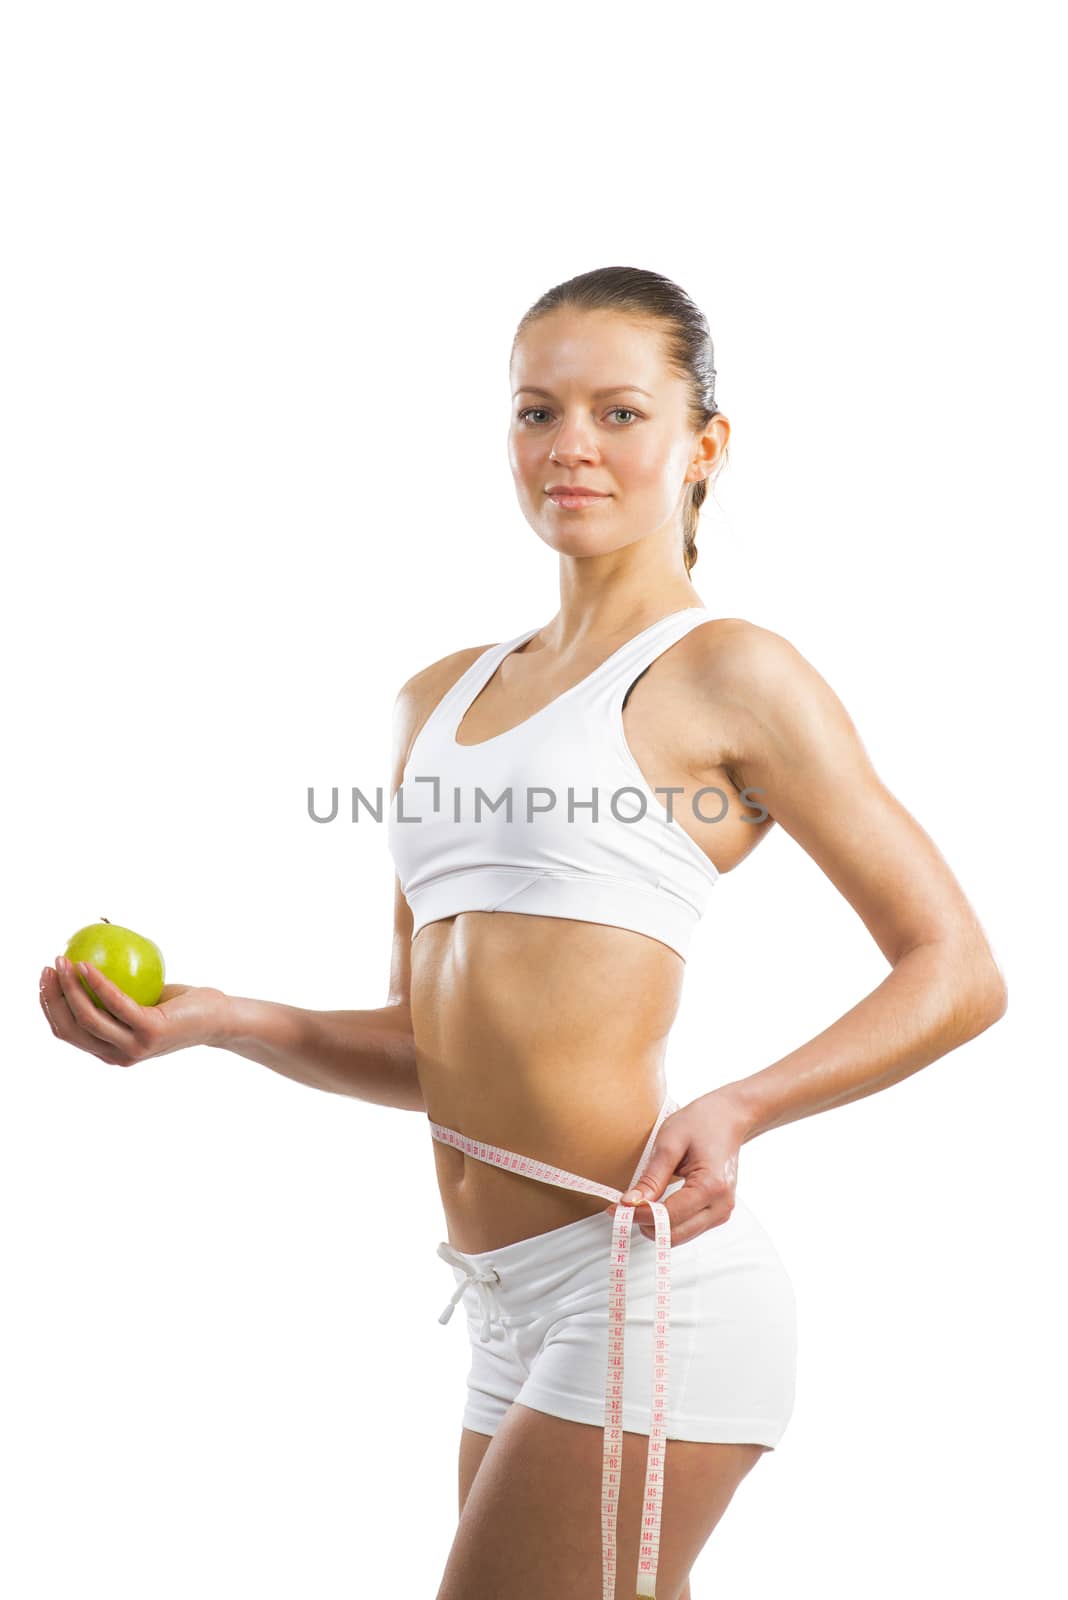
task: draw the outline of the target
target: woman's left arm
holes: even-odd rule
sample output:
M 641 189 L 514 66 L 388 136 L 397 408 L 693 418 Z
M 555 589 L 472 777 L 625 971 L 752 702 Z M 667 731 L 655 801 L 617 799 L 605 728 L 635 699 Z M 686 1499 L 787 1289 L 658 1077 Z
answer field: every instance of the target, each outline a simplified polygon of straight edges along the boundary
M 715 1089 L 665 1120 L 640 1185 L 643 1199 L 657 1196 L 677 1171 L 687 1183 L 666 1202 L 675 1244 L 727 1218 L 734 1201 L 738 1148 L 760 1133 L 889 1087 L 984 1031 L 1006 1012 L 1007 985 L 974 910 L 932 839 L 878 778 L 846 708 L 814 667 L 782 635 L 744 623 L 717 664 L 717 677 L 730 702 L 736 749 L 728 766 L 735 783 L 757 793 L 760 803 L 802 846 L 858 913 L 892 968 L 880 985 L 825 1030 L 761 1071 Z

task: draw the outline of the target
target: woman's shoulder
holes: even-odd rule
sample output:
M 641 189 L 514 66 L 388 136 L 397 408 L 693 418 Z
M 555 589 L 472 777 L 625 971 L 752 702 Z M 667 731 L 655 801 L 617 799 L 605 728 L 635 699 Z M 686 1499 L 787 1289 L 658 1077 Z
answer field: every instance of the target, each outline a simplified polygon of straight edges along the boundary
M 397 699 L 404 697 L 417 699 L 426 694 L 444 693 L 467 671 L 482 654 L 493 647 L 493 643 L 462 647 L 435 660 L 420 668 L 401 684 L 397 692 Z
M 403 744 L 410 744 L 418 731 L 438 703 L 491 645 L 482 644 L 460 648 L 421 667 L 402 683 L 394 698 L 393 717 L 397 737 Z
M 761 676 L 789 670 L 790 665 L 803 659 L 794 645 L 780 633 L 744 617 L 714 617 L 693 629 L 684 639 L 688 655 L 700 669 L 715 669 L 717 677 L 728 679 L 742 677 L 751 682 L 754 674 Z
M 718 617 L 693 629 L 683 640 L 685 668 L 690 690 L 709 712 L 723 713 L 730 708 L 769 727 L 785 718 L 790 719 L 815 706 L 821 700 L 835 699 L 832 689 L 795 643 L 777 631 L 743 617 Z
M 785 752 L 827 743 L 838 734 L 855 733 L 850 715 L 833 687 L 793 641 L 777 631 L 744 618 L 717 618 L 711 626 L 697 627 L 684 642 L 695 647 L 688 659 L 692 690 L 702 698 L 703 708 L 729 722 L 736 745 Z

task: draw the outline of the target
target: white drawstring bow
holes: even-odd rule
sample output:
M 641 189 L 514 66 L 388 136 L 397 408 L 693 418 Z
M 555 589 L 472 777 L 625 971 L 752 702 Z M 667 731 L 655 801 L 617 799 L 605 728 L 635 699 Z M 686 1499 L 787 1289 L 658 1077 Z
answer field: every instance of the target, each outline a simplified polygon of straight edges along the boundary
M 483 1272 L 474 1271 L 465 1257 L 445 1241 L 437 1246 L 437 1254 L 459 1268 L 466 1274 L 438 1319 L 443 1325 L 449 1321 L 469 1282 L 475 1284 L 480 1300 L 482 1321 L 480 1335 L 481 1342 L 489 1342 L 491 1338 L 491 1324 L 498 1311 L 491 1286 L 502 1282 L 495 1267 Z

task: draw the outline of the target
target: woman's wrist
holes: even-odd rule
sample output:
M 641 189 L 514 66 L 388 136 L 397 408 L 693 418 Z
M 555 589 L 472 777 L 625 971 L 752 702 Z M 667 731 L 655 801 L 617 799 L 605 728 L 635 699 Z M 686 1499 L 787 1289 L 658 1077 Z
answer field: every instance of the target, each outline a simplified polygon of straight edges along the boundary
M 745 1143 L 759 1131 L 759 1113 L 744 1086 L 745 1080 L 724 1085 L 699 1097 L 701 1102 L 714 1109 L 717 1120 L 726 1123 L 739 1144 Z
M 209 1035 L 204 1041 L 208 1046 L 221 1049 L 229 1048 L 234 1039 L 238 1036 L 238 1021 L 240 1009 L 245 1002 L 218 989 L 212 991 L 212 997 L 207 1016 Z

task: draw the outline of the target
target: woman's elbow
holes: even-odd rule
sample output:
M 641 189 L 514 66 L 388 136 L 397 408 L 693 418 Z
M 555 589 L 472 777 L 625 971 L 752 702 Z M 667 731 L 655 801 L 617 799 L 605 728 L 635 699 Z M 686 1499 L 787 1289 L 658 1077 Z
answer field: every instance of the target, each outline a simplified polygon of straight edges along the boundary
M 940 952 L 938 987 L 944 1012 L 941 1026 L 956 1045 L 966 1042 L 988 1029 L 1006 1013 L 1008 998 L 1007 984 L 995 957 L 987 944 L 970 938 L 967 942 L 943 941 L 939 948 Z
M 1007 982 L 996 959 L 991 951 L 987 951 L 984 958 L 973 968 L 971 985 L 972 997 L 971 1007 L 976 1024 L 975 1033 L 981 1033 L 1001 1019 L 1007 1010 L 1008 994 Z

